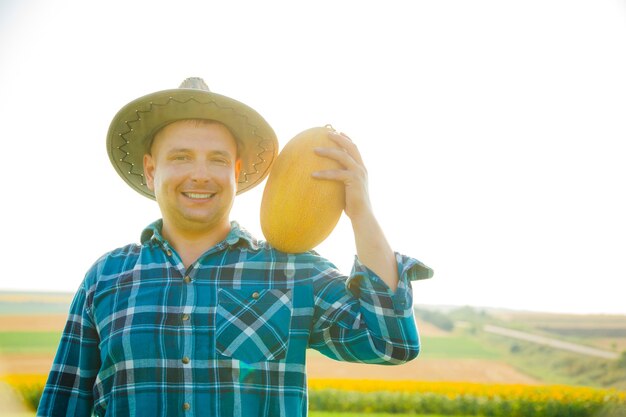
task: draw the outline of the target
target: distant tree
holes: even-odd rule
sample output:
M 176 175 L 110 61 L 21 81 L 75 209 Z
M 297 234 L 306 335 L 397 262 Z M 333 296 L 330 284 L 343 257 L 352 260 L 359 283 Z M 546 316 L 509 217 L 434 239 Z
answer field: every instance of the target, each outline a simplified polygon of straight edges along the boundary
M 418 317 L 427 322 L 443 330 L 448 331 L 452 331 L 454 328 L 454 323 L 446 314 L 436 311 L 427 310 L 421 309 L 416 308 L 415 311 Z
M 623 350 L 617 362 L 619 368 L 625 368 L 626 370 L 626 349 L 624 352 Z
M 482 309 L 479 310 L 470 306 L 464 306 L 454 310 L 449 313 L 449 317 L 454 320 L 461 320 L 471 322 L 477 322 L 482 323 L 492 318 L 486 310 Z

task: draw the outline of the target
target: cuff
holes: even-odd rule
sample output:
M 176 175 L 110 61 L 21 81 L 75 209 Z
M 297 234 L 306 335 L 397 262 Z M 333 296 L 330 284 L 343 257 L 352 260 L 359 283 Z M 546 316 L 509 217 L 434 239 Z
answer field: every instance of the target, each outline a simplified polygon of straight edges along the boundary
M 384 315 L 391 310 L 397 315 L 405 317 L 411 315 L 413 302 L 411 281 L 431 278 L 434 274 L 433 270 L 417 260 L 395 252 L 398 269 L 399 282 L 395 292 L 391 290 L 387 284 L 356 257 L 352 271 L 346 283 L 347 288 L 364 303 L 370 305 L 374 311 L 382 311 Z

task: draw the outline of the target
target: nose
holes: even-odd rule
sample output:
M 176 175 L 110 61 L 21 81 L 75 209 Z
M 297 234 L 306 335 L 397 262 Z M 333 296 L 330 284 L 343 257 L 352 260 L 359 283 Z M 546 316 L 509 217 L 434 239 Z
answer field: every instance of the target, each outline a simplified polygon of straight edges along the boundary
M 191 180 L 197 183 L 205 183 L 209 181 L 210 177 L 210 171 L 208 168 L 206 163 L 199 161 L 194 164 L 193 169 L 191 173 Z

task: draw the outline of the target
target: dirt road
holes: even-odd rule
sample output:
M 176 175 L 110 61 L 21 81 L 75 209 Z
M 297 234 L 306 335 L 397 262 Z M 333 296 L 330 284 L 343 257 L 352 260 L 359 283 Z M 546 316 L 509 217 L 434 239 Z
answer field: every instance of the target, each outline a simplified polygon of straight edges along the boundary
M 483 330 L 487 332 L 513 338 L 527 341 L 552 347 L 563 350 L 569 351 L 580 354 L 614 360 L 620 358 L 617 353 L 594 348 L 587 346 L 563 341 L 534 334 L 500 327 L 491 325 L 484 325 Z

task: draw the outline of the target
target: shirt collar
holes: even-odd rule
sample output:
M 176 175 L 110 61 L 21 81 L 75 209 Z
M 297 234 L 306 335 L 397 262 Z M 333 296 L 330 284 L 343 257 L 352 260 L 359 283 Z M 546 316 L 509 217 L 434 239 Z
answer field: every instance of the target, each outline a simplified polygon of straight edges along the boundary
M 222 242 L 230 246 L 234 246 L 240 241 L 250 247 L 251 249 L 256 250 L 259 248 L 259 243 L 257 239 L 252 236 L 249 232 L 242 227 L 235 221 L 231 221 L 231 229 L 225 240 Z M 140 239 L 141 244 L 146 244 L 150 242 L 161 244 L 165 243 L 165 240 L 162 235 L 162 229 L 163 223 L 162 219 L 159 219 L 149 225 L 142 231 Z

